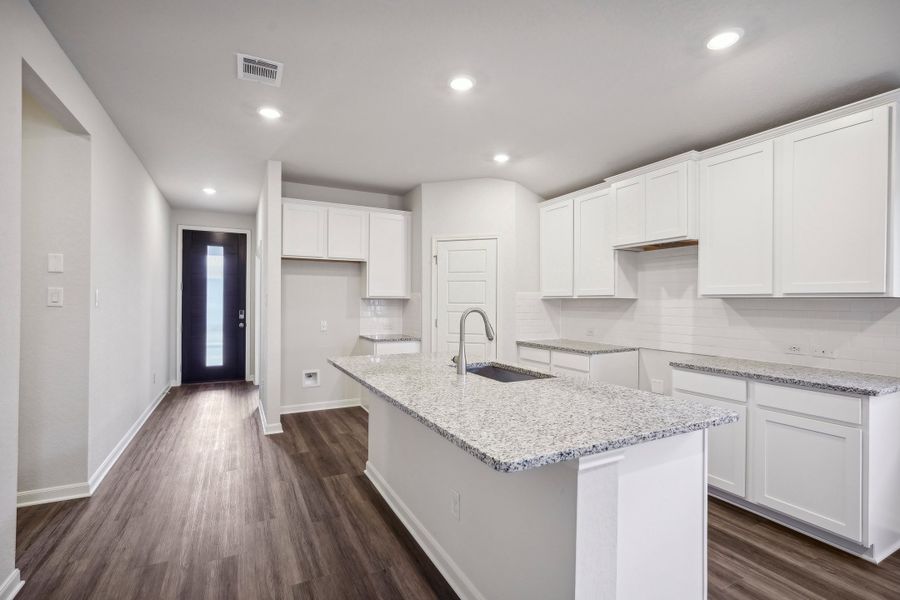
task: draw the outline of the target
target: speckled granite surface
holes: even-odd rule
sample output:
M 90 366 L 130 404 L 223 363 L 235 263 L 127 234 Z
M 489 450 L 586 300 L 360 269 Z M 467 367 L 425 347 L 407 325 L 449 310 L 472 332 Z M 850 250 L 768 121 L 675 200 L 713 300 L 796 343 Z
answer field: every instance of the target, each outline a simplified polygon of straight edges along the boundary
M 528 347 L 541 349 L 556 350 L 588 355 L 596 354 L 638 351 L 638 347 L 621 346 L 606 344 L 565 339 L 554 339 L 550 340 L 533 340 L 517 341 L 517 345 Z
M 375 342 L 391 342 L 414 341 L 421 341 L 421 337 L 407 334 L 360 334 L 359 338 Z
M 697 357 L 682 361 L 674 361 L 670 363 L 672 367 L 784 384 L 800 386 L 822 390 L 870 396 L 877 396 L 900 391 L 900 378 L 879 375 L 841 371 L 794 365 L 721 357 Z
M 364 356 L 330 358 L 329 362 L 376 394 L 496 470 L 503 472 L 519 471 L 736 421 L 738 417 L 735 412 L 613 385 L 581 382 L 565 378 L 552 378 L 502 384 L 474 374 L 458 376 L 447 355 L 416 354 L 380 357 Z

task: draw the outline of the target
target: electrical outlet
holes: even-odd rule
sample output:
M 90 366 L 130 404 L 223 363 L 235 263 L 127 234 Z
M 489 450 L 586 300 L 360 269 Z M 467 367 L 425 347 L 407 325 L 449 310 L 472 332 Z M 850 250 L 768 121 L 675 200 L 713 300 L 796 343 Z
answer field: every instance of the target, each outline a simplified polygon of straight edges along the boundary
M 460 521 L 460 494 L 458 491 L 451 489 L 450 492 L 451 495 L 450 500 L 450 514 L 456 521 Z
M 796 343 L 789 343 L 785 348 L 785 352 L 789 354 L 793 354 L 800 355 L 806 354 L 806 350 L 804 346 L 800 344 Z
M 592 328 L 588 328 L 586 331 L 586 336 L 590 337 L 594 337 L 595 335 L 595 330 Z
M 664 381 L 661 379 L 651 379 L 651 392 L 658 394 L 664 394 Z
M 822 358 L 828 358 L 833 359 L 836 357 L 836 353 L 834 349 L 828 348 L 818 345 L 814 345 L 810 354 L 812 356 Z
M 328 328 L 328 324 L 326 320 L 322 320 L 320 323 L 320 331 L 323 332 L 327 332 Z

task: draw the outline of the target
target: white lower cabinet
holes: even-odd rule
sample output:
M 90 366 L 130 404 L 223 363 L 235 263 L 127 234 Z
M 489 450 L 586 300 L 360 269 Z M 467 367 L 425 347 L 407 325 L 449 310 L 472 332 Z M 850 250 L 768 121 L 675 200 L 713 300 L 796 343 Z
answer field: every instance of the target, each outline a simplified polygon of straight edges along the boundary
M 708 479 L 711 493 L 877 563 L 900 547 L 900 470 L 897 466 L 900 455 L 900 392 L 878 396 L 862 396 L 712 374 L 674 367 L 672 372 L 673 396 L 735 411 L 741 418 L 735 423 L 708 430 Z
M 518 350 L 518 363 L 521 367 L 561 377 L 573 378 L 585 382 L 598 382 L 614 384 L 637 389 L 639 385 L 638 351 L 591 354 L 585 354 L 524 346 L 519 345 Z
M 672 394 L 675 398 L 691 400 L 710 406 L 731 410 L 738 413 L 740 419 L 735 423 L 709 429 L 708 438 L 709 452 L 708 459 L 708 484 L 743 498 L 746 494 L 747 434 L 746 420 L 748 408 L 742 403 L 716 398 L 701 396 L 675 389 Z
M 756 407 L 753 421 L 753 499 L 757 503 L 855 541 L 862 542 L 862 432 L 859 427 L 839 424 L 813 418 L 784 413 L 760 407 Z

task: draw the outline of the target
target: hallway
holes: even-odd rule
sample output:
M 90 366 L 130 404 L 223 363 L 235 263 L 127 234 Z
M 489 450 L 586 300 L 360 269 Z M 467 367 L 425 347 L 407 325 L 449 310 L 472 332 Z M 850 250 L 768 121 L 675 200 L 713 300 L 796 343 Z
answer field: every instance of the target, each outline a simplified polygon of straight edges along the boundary
M 206 384 L 174 388 L 142 429 L 92 498 L 18 509 L 17 560 L 26 584 L 18 597 L 27 599 L 86 598 L 96 599 L 161 598 L 450 598 L 455 597 L 362 474 L 366 453 L 366 413 L 360 408 L 283 416 L 285 435 L 262 436 L 255 412 L 256 388 L 248 384 Z

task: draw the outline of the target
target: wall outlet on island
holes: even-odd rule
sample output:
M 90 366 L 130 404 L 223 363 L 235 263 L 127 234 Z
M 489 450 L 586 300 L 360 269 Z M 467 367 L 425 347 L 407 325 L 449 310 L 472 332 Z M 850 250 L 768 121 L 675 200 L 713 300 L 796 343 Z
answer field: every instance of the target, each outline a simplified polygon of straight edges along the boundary
M 450 513 L 454 520 L 460 521 L 460 494 L 458 491 L 451 489 L 450 492 Z
M 664 394 L 664 381 L 661 379 L 651 379 L 651 392 L 658 394 Z
M 812 356 L 822 358 L 836 358 L 836 354 L 835 349 L 823 347 L 825 346 L 814 345 L 810 354 Z
M 802 355 L 806 353 L 806 351 L 803 345 L 798 343 L 788 343 L 785 348 L 785 352 L 789 354 L 793 354 Z

